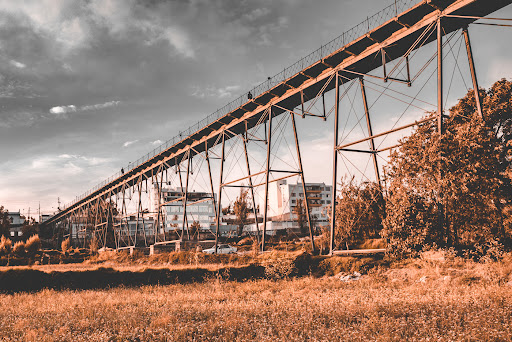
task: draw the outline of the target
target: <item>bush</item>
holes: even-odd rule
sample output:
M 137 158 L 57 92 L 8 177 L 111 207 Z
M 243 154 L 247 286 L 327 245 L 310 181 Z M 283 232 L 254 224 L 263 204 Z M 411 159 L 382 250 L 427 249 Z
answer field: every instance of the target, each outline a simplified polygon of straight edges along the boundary
M 15 243 L 12 250 L 13 254 L 19 256 L 23 256 L 25 253 L 25 243 L 21 241 Z
M 10 254 L 12 247 L 12 241 L 9 239 L 2 235 L 0 239 L 0 256 Z
M 512 143 L 512 82 L 502 79 L 494 84 L 488 91 L 481 90 L 484 119 L 480 118 L 476 110 L 473 90 L 450 109 L 450 114 L 444 122 L 445 131 L 441 139 L 435 122 L 424 123 L 418 126 L 410 136 L 402 140 L 399 148 L 392 152 L 386 170 L 388 193 L 386 207 L 387 215 L 382 236 L 388 240 L 393 254 L 397 255 L 414 256 L 424 248 L 436 246 L 447 247 L 476 246 L 476 254 L 482 254 L 479 249 L 491 249 L 490 260 L 496 259 L 500 253 L 499 244 L 507 248 L 512 247 L 512 221 L 509 216 L 512 211 Z M 496 241 L 495 246 L 484 247 L 490 241 Z
M 285 258 L 281 258 L 272 261 L 264 265 L 265 271 L 265 276 L 269 279 L 277 280 L 280 279 L 287 279 L 296 271 L 295 264 L 294 260 Z
M 26 241 L 25 246 L 25 250 L 29 257 L 30 256 L 34 256 L 41 248 L 41 242 L 39 237 L 37 234 L 32 236 Z
M 68 239 L 63 240 L 61 244 L 61 247 L 62 253 L 66 254 L 71 248 L 71 245 L 70 238 L 66 238 Z

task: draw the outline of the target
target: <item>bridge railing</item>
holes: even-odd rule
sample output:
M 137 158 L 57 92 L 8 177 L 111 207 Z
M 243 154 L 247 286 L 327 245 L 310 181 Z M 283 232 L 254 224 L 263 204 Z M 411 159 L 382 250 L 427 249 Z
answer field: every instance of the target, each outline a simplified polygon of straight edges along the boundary
M 418 0 L 396 0 L 392 4 L 353 27 L 332 40 L 272 77 L 250 90 L 253 97 L 257 97 L 311 65 L 356 39 L 364 35 L 372 29 L 381 25 L 390 20 L 419 2 Z M 245 92 L 244 94 L 193 125 L 182 131 L 177 135 L 170 139 L 135 161 L 130 163 L 123 168 L 127 172 L 172 146 L 204 127 L 212 123 L 241 106 L 247 102 L 247 96 Z M 123 174 L 119 171 L 80 196 L 77 196 L 74 201 L 64 206 L 64 209 L 83 199 L 121 176 Z

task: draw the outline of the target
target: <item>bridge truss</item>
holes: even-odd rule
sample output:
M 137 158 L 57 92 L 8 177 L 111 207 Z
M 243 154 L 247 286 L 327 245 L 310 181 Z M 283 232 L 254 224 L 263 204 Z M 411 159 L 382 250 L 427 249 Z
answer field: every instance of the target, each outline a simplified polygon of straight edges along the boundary
M 269 184 L 294 177 L 302 183 L 307 222 L 312 250 L 316 249 L 305 174 L 303 166 L 296 117 L 333 122 L 331 219 L 335 217 L 337 187 L 340 165 L 361 171 L 360 176 L 370 179 L 366 167 L 373 164 L 373 178 L 381 186 L 384 182 L 382 171 L 383 154 L 399 145 L 382 146 L 389 136 L 427 122 L 436 121 L 438 133 L 442 135 L 447 95 L 450 91 L 456 70 L 465 82 L 460 63 L 461 46 L 464 53 L 478 112 L 482 115 L 478 86 L 468 27 L 480 19 L 494 20 L 492 25 L 507 19 L 487 18 L 489 14 L 510 4 L 512 0 L 427 0 L 417 3 L 412 0 L 401 0 L 366 20 L 251 91 L 251 96 L 241 97 L 165 144 L 80 197 L 45 222 L 47 226 L 83 237 L 82 244 L 92 233 L 103 247 L 112 239 L 117 249 L 133 246 L 145 246 L 194 239 L 194 209 L 202 203 L 211 203 L 213 207 L 215 245 L 219 242 L 223 199 L 231 200 L 236 189 L 247 190 L 253 216 L 262 218 L 258 240 L 261 250 L 265 250 L 269 217 Z M 406 108 L 390 128 L 375 133 L 371 122 L 377 118 L 371 110 L 382 97 L 405 104 Z M 437 103 L 419 99 L 419 93 L 428 89 L 432 76 L 436 76 L 435 89 Z M 167 225 L 166 206 L 180 205 L 180 217 L 172 218 L 176 223 L 170 230 Z M 433 114 L 419 119 L 403 122 L 405 111 L 412 108 Z M 349 155 L 354 153 L 370 156 L 362 171 Z M 330 220 L 330 253 L 335 250 L 335 219 Z M 179 190 L 172 199 L 162 195 L 167 185 Z M 446 64 L 450 57 L 453 69 L 448 83 Z M 356 128 L 361 128 L 362 137 L 350 140 Z M 377 94 L 374 102 L 369 101 L 368 91 Z M 345 117 L 341 117 L 344 100 L 348 109 Z M 356 96 L 362 115 L 356 117 Z M 257 209 L 257 197 L 264 207 Z

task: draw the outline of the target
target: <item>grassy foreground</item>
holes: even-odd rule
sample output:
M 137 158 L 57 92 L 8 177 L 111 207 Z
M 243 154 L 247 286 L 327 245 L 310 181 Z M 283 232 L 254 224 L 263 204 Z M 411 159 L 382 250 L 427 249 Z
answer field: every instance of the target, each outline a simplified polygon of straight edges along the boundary
M 2 341 L 231 341 L 334 341 L 338 340 L 419 341 L 512 341 L 512 287 L 510 283 L 512 266 L 509 262 L 492 264 L 462 263 L 439 264 L 425 261 L 416 261 L 406 265 L 372 269 L 358 280 L 345 283 L 335 276 L 312 277 L 278 280 L 261 279 L 242 282 L 227 281 L 215 276 L 199 283 L 72 291 L 41 290 L 37 293 L 0 294 L 0 328 Z

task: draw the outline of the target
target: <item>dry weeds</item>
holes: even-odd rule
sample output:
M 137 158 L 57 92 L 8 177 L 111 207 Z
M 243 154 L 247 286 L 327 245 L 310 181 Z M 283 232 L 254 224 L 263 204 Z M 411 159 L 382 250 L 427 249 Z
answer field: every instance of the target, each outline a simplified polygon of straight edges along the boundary
M 390 269 L 374 269 L 357 281 L 346 283 L 334 277 L 315 278 L 311 277 L 273 281 L 259 280 L 242 283 L 224 281 L 220 278 L 212 278 L 203 283 L 183 285 L 149 286 L 138 288 L 118 288 L 105 290 L 65 291 L 46 290 L 32 294 L 0 295 L 0 325 L 2 341 L 253 341 L 316 341 L 357 340 L 400 341 L 406 340 L 427 341 L 493 340 L 505 341 L 512 340 L 512 288 L 510 284 L 512 267 L 509 260 L 499 263 L 481 264 L 458 261 L 442 264 L 420 260 Z

